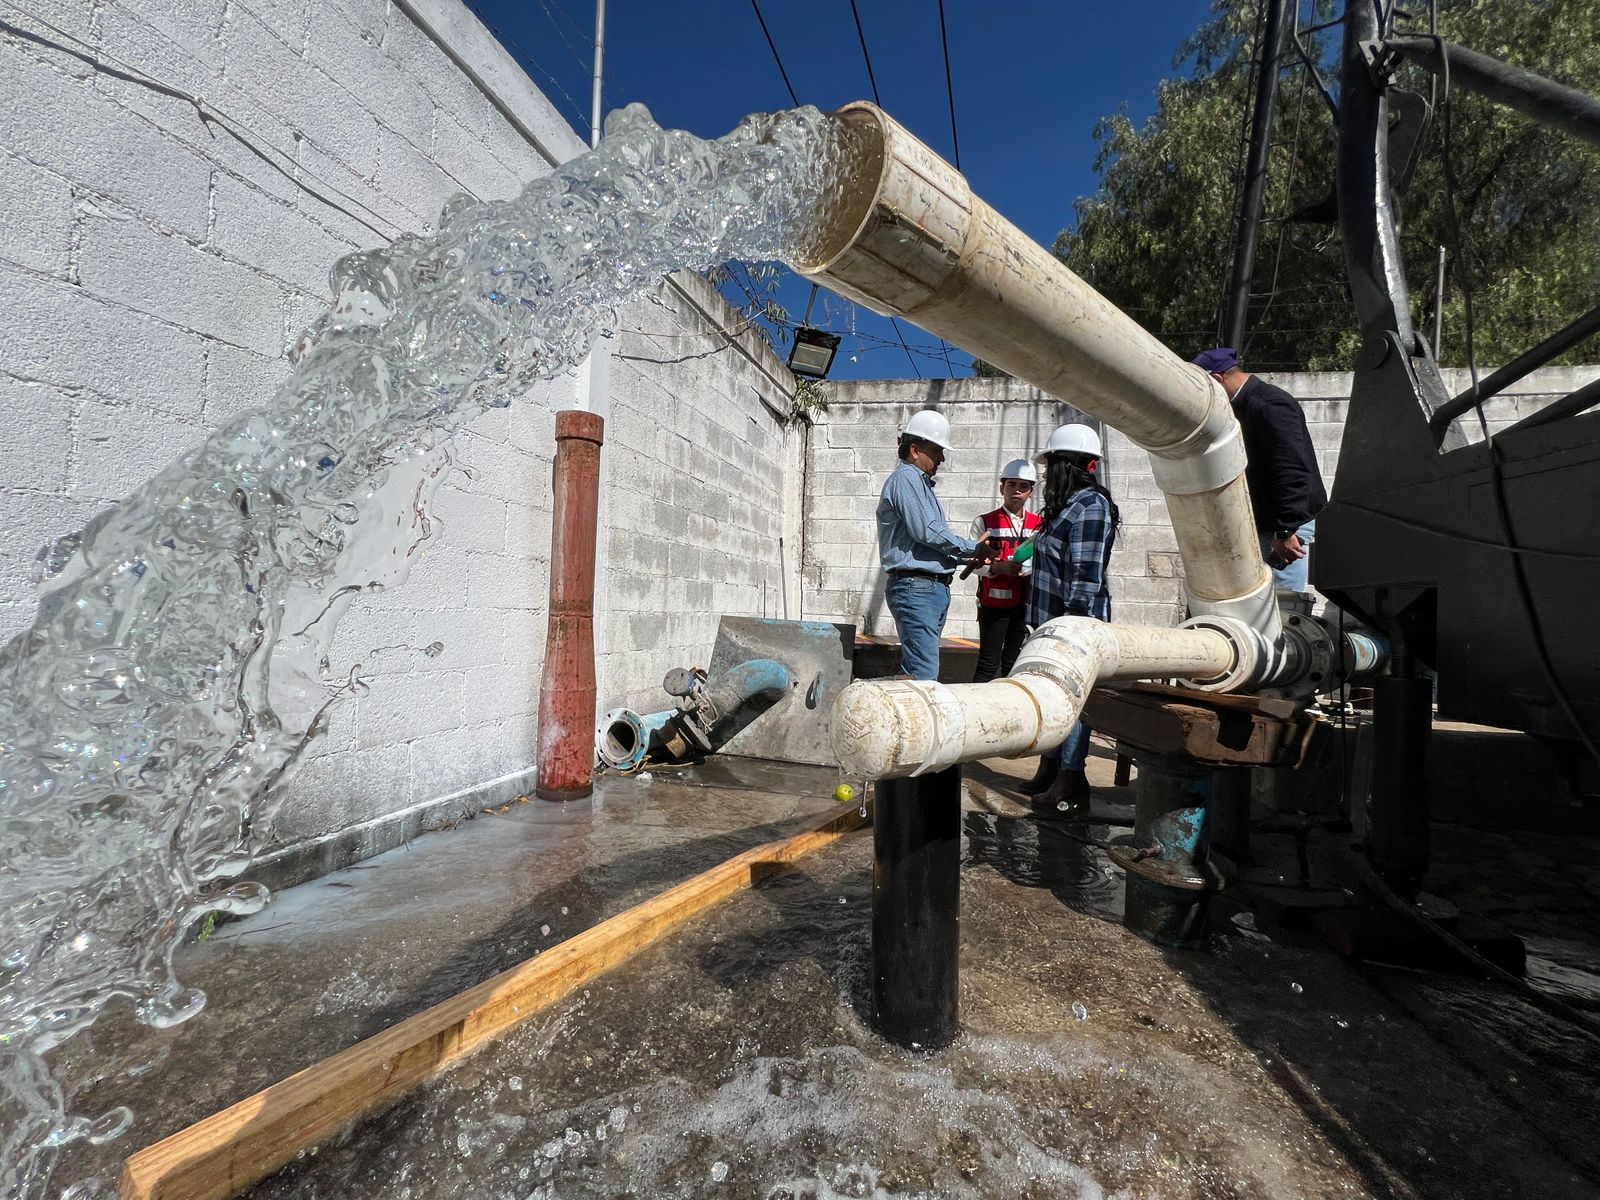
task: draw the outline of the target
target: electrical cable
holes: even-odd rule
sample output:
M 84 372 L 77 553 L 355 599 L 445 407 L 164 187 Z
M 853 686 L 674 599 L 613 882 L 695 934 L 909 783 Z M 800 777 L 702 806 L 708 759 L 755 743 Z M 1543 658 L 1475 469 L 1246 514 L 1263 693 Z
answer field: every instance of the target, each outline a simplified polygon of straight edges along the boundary
M 916 376 L 920 380 L 924 378 L 918 365 L 912 355 L 911 350 L 905 339 L 904 335 L 896 318 L 891 317 L 890 321 L 892 325 L 909 362 Z
M 1594 1019 L 1561 1000 L 1544 992 L 1490 960 L 1428 916 L 1393 890 L 1363 857 L 1345 847 L 1343 853 L 1363 882 L 1390 908 L 1445 945 L 1464 960 L 1544 1011 L 1563 1020 L 1592 1036 L 1600 1037 L 1600 1027 Z
M 874 101 L 880 108 L 882 106 L 858 8 L 857 0 L 850 0 L 851 10 L 853 15 Z
M 567 36 L 551 7 L 549 0 L 539 0 L 539 4 L 545 13 L 558 37 L 578 66 L 587 72 L 592 69 L 592 59 L 587 62 Z
M 595 44 L 592 34 L 584 29 L 565 9 L 558 0 L 541 0 L 541 4 L 546 7 L 547 12 L 554 10 L 554 14 L 559 16 L 561 20 L 581 42 L 592 48 Z M 589 69 L 590 63 L 583 62 L 585 69 Z
M 759 23 L 770 49 L 792 103 L 794 107 L 800 107 L 800 103 L 783 64 L 774 40 L 760 9 L 758 0 L 751 0 L 752 6 Z
M 339 190 L 276 148 L 270 150 L 295 166 L 293 171 L 286 168 L 251 139 L 257 139 L 270 148 L 271 143 L 240 122 L 198 97 L 81 40 L 74 35 L 25 9 L 10 3 L 12 10 L 86 49 L 81 50 L 55 41 L 34 31 L 0 20 L 0 31 L 83 62 L 97 72 L 189 104 L 206 130 L 219 129 L 253 156 L 317 201 L 353 220 L 386 242 L 392 241 L 403 229 L 360 201 Z M 393 231 L 386 231 L 307 184 L 297 175 L 296 171 L 313 179 L 327 191 L 393 227 Z
M 1517 545 L 1505 489 L 1503 464 L 1498 443 L 1490 431 L 1481 395 L 1477 397 L 1474 407 L 1489 459 L 1491 490 L 1505 548 L 1512 554 L 1512 575 L 1540 669 L 1566 719 L 1596 764 L 1600 766 L 1600 748 L 1583 724 L 1565 686 L 1555 670 L 1526 571 L 1522 549 Z M 1453 156 L 1453 98 L 1448 57 L 1441 41 L 1435 34 L 1443 64 L 1442 99 L 1444 120 L 1443 161 L 1446 206 L 1455 252 L 1455 275 L 1463 299 L 1465 344 L 1470 377 L 1475 393 L 1479 382 L 1475 354 L 1475 324 L 1470 277 L 1461 222 L 1456 205 L 1456 181 Z
M 955 104 L 953 94 L 953 86 L 948 37 L 947 32 L 944 0 L 938 0 L 941 40 L 943 53 L 952 138 L 953 162 L 957 170 L 961 169 Z
M 490 23 L 480 15 L 479 18 L 496 39 L 508 50 L 519 64 L 533 67 L 553 86 L 568 103 L 576 128 L 589 128 L 591 121 L 591 115 L 580 102 L 565 89 L 559 78 L 500 28 Z M 592 65 L 583 62 L 574 51 L 573 55 L 586 72 L 592 69 Z

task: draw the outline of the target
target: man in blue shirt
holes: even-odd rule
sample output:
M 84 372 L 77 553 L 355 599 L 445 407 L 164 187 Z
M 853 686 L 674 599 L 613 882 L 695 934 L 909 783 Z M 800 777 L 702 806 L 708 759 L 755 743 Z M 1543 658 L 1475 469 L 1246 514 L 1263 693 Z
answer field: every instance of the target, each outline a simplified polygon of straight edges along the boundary
M 885 597 L 901 642 L 901 671 L 912 678 L 933 680 L 938 678 L 940 641 L 950 602 L 950 582 L 962 560 L 975 554 L 984 559 L 993 557 L 987 534 L 976 542 L 951 531 L 934 490 L 934 477 L 950 444 L 949 420 L 933 410 L 915 412 L 901 432 L 898 451 L 901 462 L 885 483 L 876 512 L 881 567 L 888 576 Z

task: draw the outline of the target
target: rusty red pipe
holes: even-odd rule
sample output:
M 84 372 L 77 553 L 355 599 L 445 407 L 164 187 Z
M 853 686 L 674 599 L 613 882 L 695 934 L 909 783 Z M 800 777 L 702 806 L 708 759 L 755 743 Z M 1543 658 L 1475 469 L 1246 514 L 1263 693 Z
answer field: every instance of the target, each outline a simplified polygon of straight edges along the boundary
M 597 532 L 600 453 L 605 422 L 599 415 L 581 410 L 558 411 L 555 424 L 554 499 L 547 642 L 540 692 L 536 794 L 547 800 L 562 801 L 585 797 L 592 792 L 596 687 L 593 636 L 593 606 Z

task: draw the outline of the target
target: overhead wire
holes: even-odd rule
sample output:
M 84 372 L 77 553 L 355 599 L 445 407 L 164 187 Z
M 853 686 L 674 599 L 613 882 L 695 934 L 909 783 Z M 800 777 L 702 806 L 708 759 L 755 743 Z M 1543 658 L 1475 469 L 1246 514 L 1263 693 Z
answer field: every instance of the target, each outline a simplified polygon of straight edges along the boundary
M 881 101 L 860 16 L 857 0 L 849 0 L 860 44 L 873 97 L 874 103 L 881 107 Z
M 557 36 L 579 67 L 587 71 L 592 68 L 592 63 L 581 54 L 568 37 L 556 15 L 549 0 L 539 0 L 539 4 L 549 21 Z
M 589 128 L 592 115 L 562 84 L 558 76 L 544 65 L 501 28 L 491 23 L 479 13 L 479 19 L 494 36 L 512 55 L 521 65 L 534 67 L 570 105 L 567 113 L 573 117 L 576 128 Z M 587 71 L 592 68 L 569 45 L 568 49 L 580 67 Z
M 782 61 L 774 39 L 760 9 L 758 0 L 751 0 L 752 6 L 789 96 L 794 107 L 800 107 L 800 103 Z
M 943 53 L 952 140 L 953 162 L 957 170 L 961 169 L 957 124 L 948 36 L 947 31 L 944 0 L 938 0 L 941 41 Z

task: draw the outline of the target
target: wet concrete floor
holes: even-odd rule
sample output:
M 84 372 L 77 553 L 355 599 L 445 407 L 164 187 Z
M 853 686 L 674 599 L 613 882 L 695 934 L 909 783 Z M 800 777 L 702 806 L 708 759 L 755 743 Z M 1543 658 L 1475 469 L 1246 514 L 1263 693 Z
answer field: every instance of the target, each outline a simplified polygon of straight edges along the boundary
M 960 1041 L 945 1051 L 919 1055 L 886 1046 L 866 1026 L 871 834 L 866 830 L 702 918 L 427 1087 L 257 1187 L 256 1197 L 447 1197 L 734 1196 L 1589 1197 L 1600 1193 L 1600 1163 L 1585 1130 L 1600 1072 L 1595 1041 L 1490 985 L 1449 976 L 1349 965 L 1305 938 L 1233 926 L 1200 951 L 1159 951 L 1121 928 L 1121 883 L 1099 846 L 1129 816 L 1127 792 L 1098 787 L 1093 821 L 1030 812 L 1011 786 L 1033 761 L 973 766 L 965 788 Z M 185 1028 L 164 1033 L 103 1024 L 70 1048 L 78 1111 L 133 1103 L 139 1124 L 116 1148 L 80 1150 L 61 1178 L 115 1170 L 114 1158 L 453 993 L 725 857 L 833 812 L 831 773 L 784 768 L 752 790 L 731 762 L 694 776 L 608 783 L 593 805 L 519 805 L 296 890 L 184 952 L 182 975 L 212 993 L 212 1009 Z M 1532 978 L 1592 1003 L 1592 909 L 1600 878 L 1573 869 L 1567 843 L 1440 830 L 1436 876 L 1533 939 Z M 1096 784 L 1110 784 L 1110 758 L 1091 761 Z

